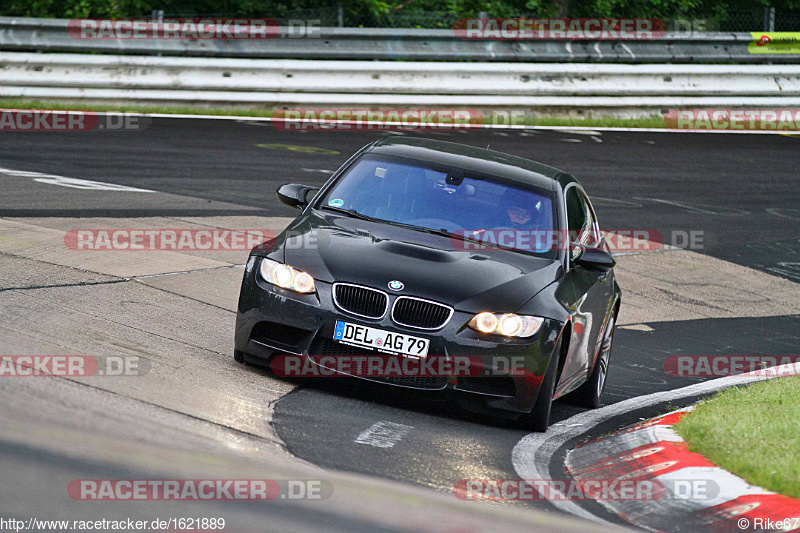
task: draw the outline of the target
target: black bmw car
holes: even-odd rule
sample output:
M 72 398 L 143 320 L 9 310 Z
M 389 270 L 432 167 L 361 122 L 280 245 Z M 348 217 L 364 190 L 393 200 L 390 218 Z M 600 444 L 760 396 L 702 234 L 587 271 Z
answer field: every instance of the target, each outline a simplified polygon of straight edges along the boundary
M 234 359 L 262 365 L 286 357 L 302 359 L 304 365 L 379 383 L 383 386 L 440 391 L 470 408 L 516 416 L 526 429 L 547 430 L 552 400 L 569 394 L 588 407 L 598 407 L 608 370 L 614 327 L 622 296 L 613 272 L 615 262 L 600 232 L 594 209 L 580 184 L 569 174 L 527 159 L 491 150 L 420 138 L 390 137 L 369 144 L 350 158 L 320 189 L 291 183 L 278 189 L 279 200 L 303 211 L 275 240 L 252 251 L 247 263 L 238 306 Z M 362 372 L 330 362 L 353 356 L 401 359 L 400 373 Z M 435 359 L 441 362 L 463 361 L 460 371 L 404 374 L 409 361 L 423 367 Z

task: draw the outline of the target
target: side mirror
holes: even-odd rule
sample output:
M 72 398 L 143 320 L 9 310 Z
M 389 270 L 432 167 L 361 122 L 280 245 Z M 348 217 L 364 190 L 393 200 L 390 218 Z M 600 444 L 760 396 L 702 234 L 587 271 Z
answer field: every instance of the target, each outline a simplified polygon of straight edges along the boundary
M 276 192 L 279 201 L 288 206 L 301 209 L 308 205 L 313 195 L 309 196 L 310 192 L 320 190 L 317 188 L 299 184 L 285 184 L 278 188 Z
M 587 248 L 581 245 L 574 243 L 570 243 L 570 258 L 572 263 L 588 268 L 601 271 L 609 271 L 616 265 L 616 261 L 609 252 L 601 248 Z

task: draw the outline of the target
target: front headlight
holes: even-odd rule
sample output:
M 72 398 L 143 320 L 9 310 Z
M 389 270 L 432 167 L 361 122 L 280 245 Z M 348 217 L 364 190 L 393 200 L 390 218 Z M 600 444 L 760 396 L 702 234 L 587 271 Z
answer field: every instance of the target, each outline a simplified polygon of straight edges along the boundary
M 264 258 L 261 262 L 260 267 L 260 276 L 266 281 L 279 287 L 296 292 L 306 294 L 315 292 L 315 285 L 313 277 L 288 265 L 282 264 L 272 260 Z
M 538 317 L 517 315 L 512 313 L 498 314 L 487 312 L 483 312 L 474 316 L 469 323 L 469 327 L 481 333 L 488 334 L 493 334 L 511 337 L 529 337 L 535 334 L 539 329 L 545 319 Z

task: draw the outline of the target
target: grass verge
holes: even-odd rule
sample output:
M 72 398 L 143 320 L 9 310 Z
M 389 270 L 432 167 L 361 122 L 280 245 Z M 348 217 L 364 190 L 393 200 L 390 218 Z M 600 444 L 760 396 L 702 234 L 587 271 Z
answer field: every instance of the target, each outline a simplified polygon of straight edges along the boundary
M 800 376 L 791 376 L 758 383 L 746 387 L 725 389 L 708 401 L 698 405 L 695 410 L 683 418 L 674 428 L 687 442 L 691 451 L 699 453 L 718 466 L 740 476 L 750 483 L 795 498 L 800 498 L 800 417 L 797 412 L 800 401 Z
M 0 99 L 0 109 L 36 109 L 59 110 L 80 110 L 102 112 L 130 112 L 156 114 L 209 115 L 217 116 L 270 117 L 275 112 L 275 108 L 231 107 L 175 106 L 156 106 L 133 104 L 116 105 L 93 103 L 68 103 L 19 99 Z M 591 116 L 578 118 L 551 116 L 536 117 L 526 116 L 517 124 L 531 126 L 595 127 L 644 128 L 665 128 L 664 116 L 652 115 L 647 117 L 631 118 L 622 118 L 610 116 Z M 502 117 L 498 117 L 495 122 L 503 123 Z M 491 117 L 491 110 L 485 116 Z

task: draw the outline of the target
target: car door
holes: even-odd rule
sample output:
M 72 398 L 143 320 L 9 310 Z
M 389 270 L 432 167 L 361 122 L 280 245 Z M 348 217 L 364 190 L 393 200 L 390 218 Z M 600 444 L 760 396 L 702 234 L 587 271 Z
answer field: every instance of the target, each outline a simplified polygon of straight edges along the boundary
M 584 267 L 570 262 L 565 278 L 566 291 L 563 293 L 568 296 L 567 306 L 572 318 L 572 331 L 568 355 L 562 371 L 559 388 L 562 395 L 576 388 L 587 378 L 589 370 L 593 364 L 600 336 L 610 308 L 610 300 L 613 288 L 613 278 L 610 273 Z M 576 183 L 569 183 L 565 189 L 565 201 L 568 227 L 571 243 L 576 243 L 586 247 L 604 247 L 604 242 L 600 233 L 595 214 L 590 202 L 581 187 Z
M 612 311 L 614 288 L 614 278 L 613 271 L 601 271 L 582 268 L 592 273 L 592 285 L 589 289 L 589 297 L 590 303 L 598 319 L 592 332 L 592 339 L 595 348 L 589 352 L 589 367 L 593 365 L 595 356 L 602 341 L 604 329 Z M 608 250 L 604 237 L 600 229 L 595 212 L 591 203 L 584 191 L 581 191 L 581 199 L 593 229 L 591 241 L 587 243 L 587 247 L 594 247 Z

